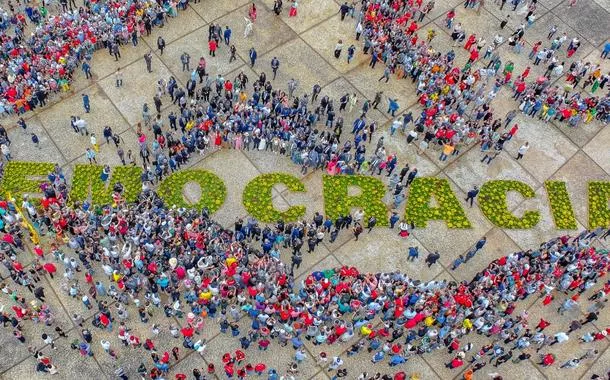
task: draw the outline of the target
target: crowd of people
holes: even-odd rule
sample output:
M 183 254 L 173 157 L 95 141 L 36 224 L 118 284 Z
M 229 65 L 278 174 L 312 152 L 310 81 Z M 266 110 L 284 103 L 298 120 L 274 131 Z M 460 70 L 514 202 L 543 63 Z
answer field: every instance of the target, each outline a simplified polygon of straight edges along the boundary
M 264 372 L 271 380 L 285 374 L 297 376 L 303 363 L 327 366 L 335 377 L 352 376 L 341 357 L 327 357 L 325 346 L 351 342 L 346 355 L 369 355 L 373 363 L 385 362 L 391 367 L 407 362 L 411 356 L 446 350 L 455 356 L 446 366 L 450 368 L 468 367 L 469 376 L 491 362 L 496 368 L 505 362 L 529 359 L 536 348 L 542 367 L 554 364 L 553 345 L 565 343 L 571 333 L 597 320 L 610 290 L 610 284 L 604 277 L 610 268 L 607 252 L 591 247 L 593 239 L 606 239 L 610 230 L 584 231 L 576 236 L 560 236 L 530 250 L 506 254 L 480 270 L 471 281 L 436 280 L 424 282 L 398 272 L 368 273 L 344 266 L 311 273 L 297 284 L 292 273 L 300 264 L 302 240 L 308 240 L 310 255 L 325 237 L 324 232 L 350 228 L 361 215 L 351 215 L 332 222 L 318 214 L 310 221 L 262 226 L 253 219 L 237 220 L 231 229 L 220 227 L 203 211 L 169 207 L 146 186 L 135 204 L 122 201 L 120 185 L 114 188 L 116 205 L 92 207 L 85 203 L 68 206 L 63 174 L 58 167 L 40 187 L 44 197 L 39 208 L 25 198 L 21 207 L 10 201 L 0 201 L 0 213 L 3 217 L 1 251 L 2 263 L 11 276 L 1 285 L 4 296 L 1 316 L 4 327 L 29 348 L 37 359 L 39 371 L 54 373 L 60 371 L 43 352 L 33 347 L 23 327 L 28 323 L 41 323 L 47 326 L 41 340 L 52 348 L 67 334 L 56 324 L 51 308 L 45 301 L 43 274 L 58 282 L 64 294 L 82 300 L 83 309 L 96 311 L 86 322 L 77 311 L 71 317 L 82 338 L 70 343 L 82 356 L 93 356 L 91 346 L 96 329 L 118 331 L 116 342 L 101 340 L 104 351 L 114 359 L 116 344 L 146 349 L 151 361 L 143 360 L 138 372 L 142 377 L 163 378 L 180 355 L 178 345 L 170 352 L 157 352 L 155 338 L 162 327 L 153 323 L 149 337 L 139 337 L 128 327 L 135 323 L 147 323 L 158 308 L 169 320 L 168 332 L 188 350 L 196 351 L 212 364 L 206 369 L 194 369 L 193 378 L 202 379 L 209 373 L 223 372 L 231 379 Z M 546 306 L 556 297 L 566 297 L 557 312 L 563 313 L 584 303 L 578 295 L 592 289 L 585 319 L 576 319 L 557 334 L 546 334 L 547 320 L 529 321 L 527 311 L 516 312 L 522 299 L 540 296 Z M 216 319 L 221 333 L 232 335 L 241 346 L 235 353 L 225 353 L 221 359 L 205 357 L 206 342 L 195 335 L 212 327 L 211 320 Z M 294 348 L 294 361 L 286 368 L 267 368 L 267 363 L 249 363 L 251 349 L 265 350 L 274 345 Z M 24 219 L 53 242 L 48 249 L 27 243 L 29 231 L 22 228 Z M 491 338 L 493 342 L 476 350 L 467 338 L 472 331 Z M 608 330 L 597 331 L 594 327 L 580 338 L 585 344 L 605 339 Z M 597 351 L 590 350 L 561 367 L 572 368 L 597 355 Z M 280 260 L 282 250 L 292 250 L 292 266 Z M 317 357 L 308 357 L 305 341 L 321 350 Z M 25 266 L 24 251 L 33 250 L 35 262 Z M 408 375 L 400 371 L 382 378 L 404 379 Z M 361 374 L 362 378 L 378 378 L 388 370 L 380 370 L 380 375 Z M 128 378 L 122 367 L 117 368 L 118 377 Z M 182 326 L 175 326 L 172 317 L 177 317 Z M 433 265 L 439 257 L 425 259 Z M 248 320 L 245 332 L 242 317 Z M 10 309 L 3 305 L 10 298 Z
M 118 0 L 110 1 L 86 1 L 84 6 L 76 6 L 75 1 L 61 0 L 57 3 L 44 1 L 39 4 L 32 2 L 14 4 L 8 2 L 8 9 L 0 9 L 0 40 L 2 51 L 0 58 L 0 76 L 1 82 L 0 115 L 13 114 L 21 114 L 40 106 L 45 106 L 49 96 L 60 91 L 69 91 L 74 71 L 82 67 L 88 79 L 91 75 L 93 52 L 98 49 L 105 49 L 118 60 L 122 49 L 130 45 L 137 45 L 141 36 L 150 35 L 153 27 L 162 27 L 170 17 L 176 17 L 179 9 L 184 9 L 187 0 L 167 1 L 142 0 L 130 2 Z
M 419 375 L 386 368 L 368 373 L 352 373 L 341 356 L 327 356 L 325 346 L 350 342 L 346 356 L 365 355 L 373 362 L 397 366 L 413 357 L 445 349 L 453 356 L 446 368 L 466 368 L 465 380 L 489 364 L 497 367 L 508 361 L 534 360 L 542 366 L 573 368 L 599 355 L 593 348 L 564 363 L 556 363 L 553 349 L 569 340 L 572 332 L 588 326 L 580 341 L 593 344 L 605 338 L 610 328 L 599 331 L 592 326 L 610 293 L 610 283 L 604 278 L 610 266 L 607 253 L 591 246 L 593 239 L 606 239 L 610 230 L 599 229 L 553 239 L 532 250 L 509 253 L 481 269 L 471 281 L 419 281 L 401 272 L 367 273 L 347 266 L 313 272 L 296 284 L 294 270 L 323 242 L 334 243 L 340 233 L 360 234 L 377 223 L 359 210 L 332 221 L 318 213 L 310 220 L 265 226 L 253 219 L 237 220 L 231 229 L 216 224 L 204 210 L 189 210 L 168 206 L 155 194 L 153 184 L 194 157 L 220 147 L 265 151 L 288 156 L 304 172 L 319 169 L 331 174 L 374 174 L 387 176 L 395 209 L 406 198 L 406 189 L 419 172 L 390 153 L 371 112 L 387 100 L 387 113 L 394 116 L 400 104 L 378 92 L 372 102 L 349 93 L 332 100 L 317 83 L 310 91 L 301 91 L 297 79 L 290 79 L 285 92 L 272 84 L 281 63 L 274 57 L 269 66 L 274 78 L 249 78 L 242 72 L 232 79 L 207 76 L 204 56 L 191 71 L 189 55 L 181 55 L 183 70 L 191 73 L 184 89 L 174 77 L 159 79 L 151 107 L 144 103 L 138 133 L 139 153 L 123 151 L 122 139 L 107 126 L 102 137 L 114 145 L 123 164 L 142 164 L 145 169 L 142 193 L 134 204 L 124 203 L 121 185 L 114 188 L 115 205 L 67 204 L 68 185 L 60 167 L 40 186 L 44 197 L 39 207 L 26 197 L 20 206 L 11 201 L 0 201 L 1 261 L 10 275 L 1 286 L 0 319 L 5 329 L 32 352 L 39 372 L 62 372 L 25 331 L 26 323 L 40 323 L 46 327 L 41 341 L 52 349 L 66 337 L 45 297 L 44 275 L 57 282 L 64 295 L 81 300 L 84 309 L 96 312 L 86 321 L 77 311 L 71 317 L 81 338 L 69 344 L 84 357 L 92 356 L 97 330 L 118 331 L 116 341 L 100 340 L 103 351 L 118 362 L 115 346 L 123 345 L 147 351 L 137 372 L 143 378 L 164 378 L 182 356 L 179 346 L 203 356 L 211 365 L 191 371 L 196 380 L 218 373 L 237 378 L 264 374 L 269 380 L 296 378 L 304 366 L 319 365 L 327 368 L 334 378 L 416 379 Z M 499 91 L 510 87 L 522 113 L 547 121 L 556 120 L 574 127 L 596 119 L 606 124 L 610 116 L 610 97 L 594 95 L 608 83 L 598 64 L 577 60 L 569 64 L 567 84 L 562 88 L 551 83 L 567 69 L 558 52 L 566 45 L 569 59 L 581 43 L 550 29 L 546 43 L 535 44 L 530 56 L 533 65 L 547 64 L 546 74 L 529 82 L 530 67 L 513 77 L 514 62 L 503 62 L 497 48 L 505 41 L 499 33 L 492 42 L 466 33 L 451 10 L 445 19 L 454 41 L 468 50 L 469 60 L 464 67 L 456 67 L 454 50 L 443 53 L 433 48 L 434 32 L 423 39 L 418 36 L 419 25 L 436 4 L 419 0 L 366 2 L 340 5 L 341 22 L 354 16 L 356 39 L 362 42 L 362 53 L 372 56 L 369 66 L 386 65 L 381 79 L 411 80 L 417 91 L 421 113 L 405 112 L 390 125 L 390 138 L 399 128 L 420 153 L 434 145 L 440 152 L 439 161 L 458 154 L 467 145 L 479 143 L 489 163 L 518 131 L 513 110 L 500 117 L 491 105 Z M 45 8 L 26 6 L 27 18 L 18 12 L 2 14 L 2 112 L 19 114 L 44 104 L 48 94 L 66 88 L 75 69 L 84 65 L 90 72 L 92 51 L 102 46 L 120 60 L 120 49 L 166 21 L 187 3 L 144 1 L 91 2 L 80 9 L 63 0 L 61 16 L 50 15 Z M 549 321 L 529 321 L 527 311 L 516 312 L 520 300 L 541 295 L 543 306 L 562 296 L 559 314 L 585 303 L 578 296 L 593 288 L 584 320 L 576 319 L 557 334 L 545 334 Z M 196 336 L 217 320 L 221 334 L 233 335 L 241 347 L 218 358 L 206 356 L 206 341 Z M 277 345 L 294 348 L 294 360 L 284 368 L 269 368 L 251 351 Z M 70 121 L 75 132 L 92 140 L 86 156 L 94 164 L 99 141 L 79 116 Z M 178 343 L 169 351 L 158 351 L 160 329 L 165 329 Z M 516 53 L 528 28 L 523 23 L 507 40 Z M 156 309 L 182 325 L 161 326 L 149 322 Z M 389 223 L 407 237 L 413 228 L 393 212 Z M 52 244 L 30 244 L 24 220 Z M 492 343 L 479 348 L 468 341 L 471 331 L 489 337 Z M 149 336 L 140 336 L 128 327 L 136 323 L 151 324 Z M 210 42 L 228 37 L 219 25 L 210 30 Z M 536 1 L 530 1 L 525 22 L 535 23 Z M 249 34 L 257 17 L 256 5 L 248 6 Z M 433 252 L 424 259 L 428 267 L 436 264 L 441 254 Z M 38 25 L 31 36 L 25 37 L 27 19 Z M 115 375 L 125 380 L 130 374 L 117 363 Z M 168 101 L 178 106 L 164 116 L 161 108 Z M 344 133 L 344 114 L 357 110 Z M 28 266 L 23 256 L 32 250 L 36 260 Z M 408 259 L 418 260 L 417 248 L 411 247 Z M 481 1 L 466 1 L 466 7 L 481 7 Z M 10 142 L 4 130 L 1 145 L 7 149 Z M 291 3 L 291 15 L 298 18 L 296 1 Z M 282 261 L 281 252 L 290 252 L 290 263 Z M 275 1 L 274 11 L 281 14 L 282 2 Z M 342 58 L 342 45 L 337 46 L 334 57 Z M 249 51 L 252 65 L 256 63 L 256 50 Z M 185 379 L 192 374 L 175 373 L 175 379 Z M 308 342 L 321 351 L 313 357 Z M 83 94 L 85 112 L 92 106 Z

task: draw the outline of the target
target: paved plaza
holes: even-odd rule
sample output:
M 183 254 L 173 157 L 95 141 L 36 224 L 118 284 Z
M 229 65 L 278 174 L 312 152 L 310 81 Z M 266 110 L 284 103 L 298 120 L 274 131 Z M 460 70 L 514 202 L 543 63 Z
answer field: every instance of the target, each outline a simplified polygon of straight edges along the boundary
M 76 164 L 88 163 L 85 153 L 90 138 L 75 134 L 70 125 L 71 114 L 85 119 L 101 145 L 96 161 L 112 166 L 122 165 L 114 146 L 103 141 L 103 127 L 108 125 L 121 134 L 125 150 L 139 151 L 136 129 L 142 118 L 142 103 L 148 103 L 152 109 L 157 80 L 173 75 L 183 88 L 191 74 L 182 70 L 180 56 L 186 51 L 195 67 L 200 56 L 206 56 L 209 77 L 220 75 L 231 80 L 243 71 L 253 82 L 263 71 L 271 78 L 270 60 L 276 56 L 282 64 L 272 85 L 285 89 L 290 79 L 298 80 L 297 96 L 310 92 L 317 82 L 322 88 L 321 94 L 337 100 L 346 93 L 356 94 L 361 103 L 351 112 L 344 112 L 346 139 L 364 98 L 372 100 L 378 91 L 384 91 L 380 107 L 367 115 L 381 126 L 373 141 L 383 135 L 388 153 L 397 153 L 399 169 L 407 162 L 422 175 L 448 179 L 458 199 L 465 199 L 467 191 L 492 179 L 515 179 L 529 184 L 537 192 L 534 199 L 509 198 L 509 208 L 518 216 L 530 208 L 541 211 L 541 222 L 531 230 L 511 230 L 495 227 L 477 207 L 463 207 L 472 225 L 472 230 L 448 229 L 444 222 L 429 222 L 426 229 L 416 229 L 408 239 L 401 238 L 394 229 L 376 228 L 355 241 L 352 234 L 343 232 L 333 244 L 326 241 L 311 254 L 303 253 L 303 263 L 295 273 L 297 284 L 313 271 L 348 265 L 370 272 L 400 271 L 420 280 L 469 280 L 491 261 L 510 252 L 537 248 L 542 242 L 569 232 L 555 229 L 543 181 L 558 180 L 566 182 L 580 230 L 588 225 L 587 182 L 595 180 L 610 181 L 610 130 L 597 120 L 571 128 L 565 123 L 543 121 L 518 113 L 519 132 L 489 166 L 480 162 L 482 157 L 478 145 L 464 146 L 460 154 L 440 162 L 437 147 L 418 154 L 415 144 L 407 145 L 401 131 L 390 137 L 389 127 L 393 119 L 386 111 L 388 98 L 396 99 L 400 105 L 398 115 L 410 110 L 417 116 L 422 111 L 411 80 L 377 81 L 383 75 L 383 65 L 371 69 L 354 32 L 355 22 L 350 16 L 340 21 L 339 0 L 301 0 L 297 17 L 288 17 L 288 3 L 279 17 L 272 12 L 273 0 L 255 0 L 259 12 L 251 36 L 244 38 L 243 33 L 250 0 L 201 0 L 170 20 L 164 28 L 157 28 L 136 47 L 123 47 L 118 63 L 105 49 L 96 52 L 92 62 L 92 80 L 87 80 L 82 70 L 77 70 L 70 92 L 55 96 L 48 105 L 23 115 L 30 130 L 40 138 L 40 149 L 35 148 L 13 119 L 0 120 L 9 132 L 13 160 L 59 163 L 70 178 Z M 208 169 L 223 179 L 228 189 L 226 201 L 213 218 L 231 228 L 236 218 L 248 216 L 241 200 L 246 183 L 261 173 L 286 172 L 303 179 L 307 192 L 294 193 L 281 186 L 275 188 L 273 203 L 279 210 L 294 205 L 305 205 L 308 219 L 324 208 L 321 170 L 305 174 L 287 157 L 263 151 L 222 149 L 192 158 L 187 167 Z M 610 36 L 610 2 L 606 0 L 581 0 L 571 9 L 568 0 L 538 0 L 537 21 L 525 32 L 526 47 L 517 55 L 505 42 L 498 48 L 502 56 L 515 62 L 515 74 L 531 65 L 530 79 L 544 75 L 545 65 L 533 66 L 526 55 L 537 40 L 545 40 L 549 27 L 557 23 L 559 32 L 581 39 L 581 46 L 570 60 L 579 59 L 601 65 L 603 74 L 610 72 L 610 60 L 599 57 Z M 63 279 L 45 277 L 47 301 L 55 311 L 57 321 L 69 337 L 57 339 L 57 350 L 46 347 L 42 350 L 52 356 L 60 373 L 53 378 L 113 379 L 117 363 L 101 350 L 100 339 L 116 342 L 116 333 L 94 330 L 93 357 L 86 359 L 70 348 L 69 342 L 79 338 L 79 329 L 69 318 L 76 309 L 90 319 L 95 310 L 83 310 L 81 302 L 68 296 L 61 288 Z M 557 364 L 543 369 L 535 356 L 517 364 L 509 362 L 497 368 L 488 365 L 474 375 L 476 379 L 486 379 L 489 373 L 497 372 L 505 379 L 588 379 L 595 373 L 604 376 L 610 368 L 610 341 L 606 339 L 586 344 L 578 342 L 577 333 L 565 344 L 553 347 Z M 355 379 L 362 371 L 419 374 L 421 379 L 461 379 L 466 366 L 454 371 L 444 365 L 454 357 L 444 349 L 411 358 L 404 364 L 390 369 L 385 362 L 372 367 L 367 351 L 350 357 L 344 354 L 357 338 L 350 342 L 319 347 L 305 341 L 308 358 L 296 377 L 300 379 L 330 379 L 329 373 L 315 362 L 323 349 L 330 357 L 341 354 L 349 371 L 347 379 Z M 426 16 L 420 28 L 421 37 L 430 29 L 437 30 L 432 45 L 444 53 L 453 43 L 444 16 L 453 7 L 467 34 L 485 35 L 489 42 L 497 32 L 507 38 L 524 17 L 489 0 L 480 12 L 464 8 L 460 0 L 443 0 Z M 223 378 L 221 356 L 240 347 L 237 339 L 219 332 L 218 322 L 208 319 L 201 337 L 209 340 L 204 355 L 180 347 L 183 356 L 173 365 L 166 379 L 215 363 L 218 378 Z M 4 329 L 0 334 L 0 379 L 35 379 L 51 376 L 36 372 L 36 359 Z M 542 316 L 553 324 L 544 332 L 564 331 L 571 320 L 586 315 L 586 309 L 568 311 L 562 316 L 555 312 L 564 298 L 560 297 L 544 308 L 538 295 L 520 303 L 515 313 L 527 310 L 533 327 Z M 238 59 L 230 63 L 228 48 L 222 44 L 215 57 L 208 56 L 207 37 L 209 23 L 231 26 Z M 266 363 L 268 367 L 285 369 L 293 359 L 294 350 L 273 345 L 269 351 L 248 350 L 248 360 Z M 143 348 L 136 351 L 113 344 L 119 357 L 118 363 L 133 380 L 139 364 L 150 356 Z M 130 328 L 144 338 L 150 335 L 150 324 L 183 324 L 177 318 L 170 323 L 161 310 L 153 315 L 148 325 L 137 322 L 137 309 L 132 304 Z M 474 259 L 453 272 L 450 268 L 455 258 L 467 252 L 484 235 L 488 242 Z M 509 89 L 501 89 L 491 106 L 501 115 L 518 107 Z M 557 369 L 560 364 L 594 347 L 600 354 L 573 369 Z M 333 49 L 340 38 L 346 47 L 353 43 L 358 47 L 353 62 L 333 58 Z M 180 344 L 164 329 L 156 340 L 160 353 Z M 27 324 L 24 335 L 37 345 L 44 326 Z M 610 313 L 605 308 L 593 326 L 601 331 L 610 325 Z M 490 341 L 486 337 L 472 333 L 462 340 L 473 343 L 476 350 Z M 435 250 L 441 254 L 440 264 L 428 268 L 422 259 Z M 456 61 L 461 68 L 468 58 L 468 51 L 456 46 Z M 522 160 L 516 160 L 517 149 L 526 141 L 532 146 Z M 419 260 L 406 261 L 409 246 L 419 247 Z M 84 113 L 81 96 L 84 92 L 90 96 L 91 113 Z M 259 54 L 256 64 L 250 68 L 248 50 L 254 46 Z M 165 120 L 170 110 L 179 110 L 166 98 L 161 111 Z M 115 70 L 122 67 L 124 87 L 115 87 Z M 152 73 L 147 72 L 143 55 L 152 49 Z M 162 55 L 155 44 L 161 34 L 168 45 Z M 197 199 L 200 193 L 196 186 L 188 186 L 187 198 Z M 499 23 L 508 14 L 512 15 L 507 27 L 500 32 Z M 249 318 L 240 319 L 241 331 L 248 331 Z M 596 247 L 608 248 L 610 240 L 593 242 Z M 565 81 L 566 74 L 553 79 L 560 87 Z M 27 252 L 21 259 L 24 264 L 35 259 Z M 290 251 L 282 252 L 282 259 L 290 263 Z M 100 269 L 94 277 L 101 279 L 105 276 Z M 11 302 L 4 296 L 0 304 Z M 404 213 L 405 202 L 397 212 Z M 390 194 L 383 200 L 391 204 Z

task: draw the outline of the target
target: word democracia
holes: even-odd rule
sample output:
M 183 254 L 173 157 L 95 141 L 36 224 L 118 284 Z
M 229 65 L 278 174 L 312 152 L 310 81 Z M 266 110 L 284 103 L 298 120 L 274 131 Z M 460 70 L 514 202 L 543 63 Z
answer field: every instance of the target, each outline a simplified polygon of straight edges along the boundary
M 366 218 L 375 217 L 378 225 L 388 225 L 389 208 L 383 201 L 387 188 L 378 178 L 358 175 L 323 175 L 324 214 L 332 219 L 347 215 L 355 208 L 363 209 Z M 444 221 L 449 228 L 468 229 L 471 225 L 460 201 L 451 188 L 448 180 L 434 177 L 419 177 L 412 182 L 408 189 L 404 219 L 419 228 L 425 228 L 428 221 Z M 189 169 L 172 173 L 159 184 L 157 191 L 168 206 L 202 209 L 206 208 L 211 215 L 220 209 L 225 202 L 227 190 L 223 180 L 213 173 L 202 169 Z M 76 165 L 69 193 L 69 202 L 86 201 L 98 205 L 113 204 L 113 189 L 118 182 L 122 185 L 122 198 L 129 202 L 135 202 L 142 188 L 142 169 L 134 166 L 115 166 L 108 181 L 102 181 L 103 166 L 93 165 Z M 541 216 L 539 210 L 527 210 L 517 215 L 509 210 L 507 199 L 508 193 L 517 193 L 523 198 L 533 198 L 537 195 L 529 185 L 515 180 L 492 180 L 483 184 L 477 197 L 478 206 L 484 215 L 496 226 L 509 229 L 531 229 L 540 222 Z M 297 221 L 305 215 L 306 209 L 303 205 L 292 206 L 285 210 L 275 208 L 272 201 L 273 186 L 282 185 L 292 192 L 306 192 L 305 186 L 299 178 L 285 173 L 270 173 L 257 176 L 248 183 L 243 191 L 242 202 L 248 213 L 262 222 Z M 40 197 L 40 185 L 54 169 L 54 163 L 12 162 L 7 163 L 0 187 L 2 194 L 9 194 L 20 203 L 24 194 Z M 569 230 L 578 228 L 569 194 L 565 183 L 561 181 L 545 181 L 545 187 L 550 209 L 556 228 Z M 610 227 L 610 181 L 594 181 L 588 183 L 588 228 Z M 183 189 L 189 183 L 196 183 L 201 188 L 201 198 L 194 202 L 185 200 Z M 358 195 L 349 195 L 349 187 L 361 189 Z

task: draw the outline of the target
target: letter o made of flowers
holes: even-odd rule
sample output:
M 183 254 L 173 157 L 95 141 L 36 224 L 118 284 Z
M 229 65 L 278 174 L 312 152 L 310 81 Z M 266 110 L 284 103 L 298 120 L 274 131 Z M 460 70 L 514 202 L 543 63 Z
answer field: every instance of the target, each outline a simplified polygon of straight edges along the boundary
M 514 229 L 530 229 L 537 225 L 540 220 L 540 212 L 529 210 L 524 212 L 521 218 L 514 215 L 508 210 L 507 199 L 507 193 L 510 191 L 516 191 L 526 198 L 535 198 L 535 191 L 529 186 L 523 182 L 512 180 L 492 180 L 483 185 L 478 196 L 478 201 L 482 212 L 493 224 L 501 228 Z
M 189 208 L 195 208 L 199 210 L 206 208 L 211 215 L 218 210 L 223 204 L 227 194 L 227 190 L 222 180 L 217 176 L 209 171 L 198 169 L 191 169 L 172 173 L 159 186 L 158 193 L 169 207 L 173 206 Z M 201 197 L 196 203 L 189 203 L 184 196 L 183 191 L 186 184 L 192 182 L 197 183 L 201 189 Z
M 274 208 L 273 203 L 272 188 L 277 184 L 284 184 L 291 192 L 305 192 L 305 186 L 299 179 L 289 174 L 277 173 L 270 173 L 258 176 L 249 182 L 246 186 L 243 193 L 242 201 L 247 212 L 261 222 L 274 222 L 280 220 L 290 222 L 299 220 L 306 213 L 306 209 L 303 205 L 293 206 L 284 211 L 280 211 Z

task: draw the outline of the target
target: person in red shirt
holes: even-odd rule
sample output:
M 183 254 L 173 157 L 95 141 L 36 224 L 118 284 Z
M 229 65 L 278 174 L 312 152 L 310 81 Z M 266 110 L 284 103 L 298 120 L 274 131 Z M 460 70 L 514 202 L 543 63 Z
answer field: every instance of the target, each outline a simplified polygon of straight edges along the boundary
M 540 363 L 537 364 L 544 366 L 542 367 L 548 367 L 550 366 L 554 363 L 555 359 L 555 358 L 551 353 L 544 355 Z
M 215 57 L 215 53 L 218 47 L 216 42 L 213 38 L 212 40 L 210 40 L 208 44 L 209 44 L 209 54 L 214 57 Z
M 507 140 L 510 141 L 516 134 L 519 128 L 518 124 L 514 124 L 512 128 L 510 130 L 508 134 Z
M 545 320 L 541 318 L 540 321 L 537 326 L 536 329 L 537 332 L 541 332 L 542 331 L 551 324 L 550 322 L 546 321 Z
M 452 369 L 458 368 L 464 364 L 463 360 L 459 357 L 455 357 L 454 359 L 445 365 L 447 368 Z
M 259 347 L 259 351 L 260 350 L 266 351 L 268 348 L 270 344 L 270 342 L 268 339 L 264 338 L 258 342 Z

